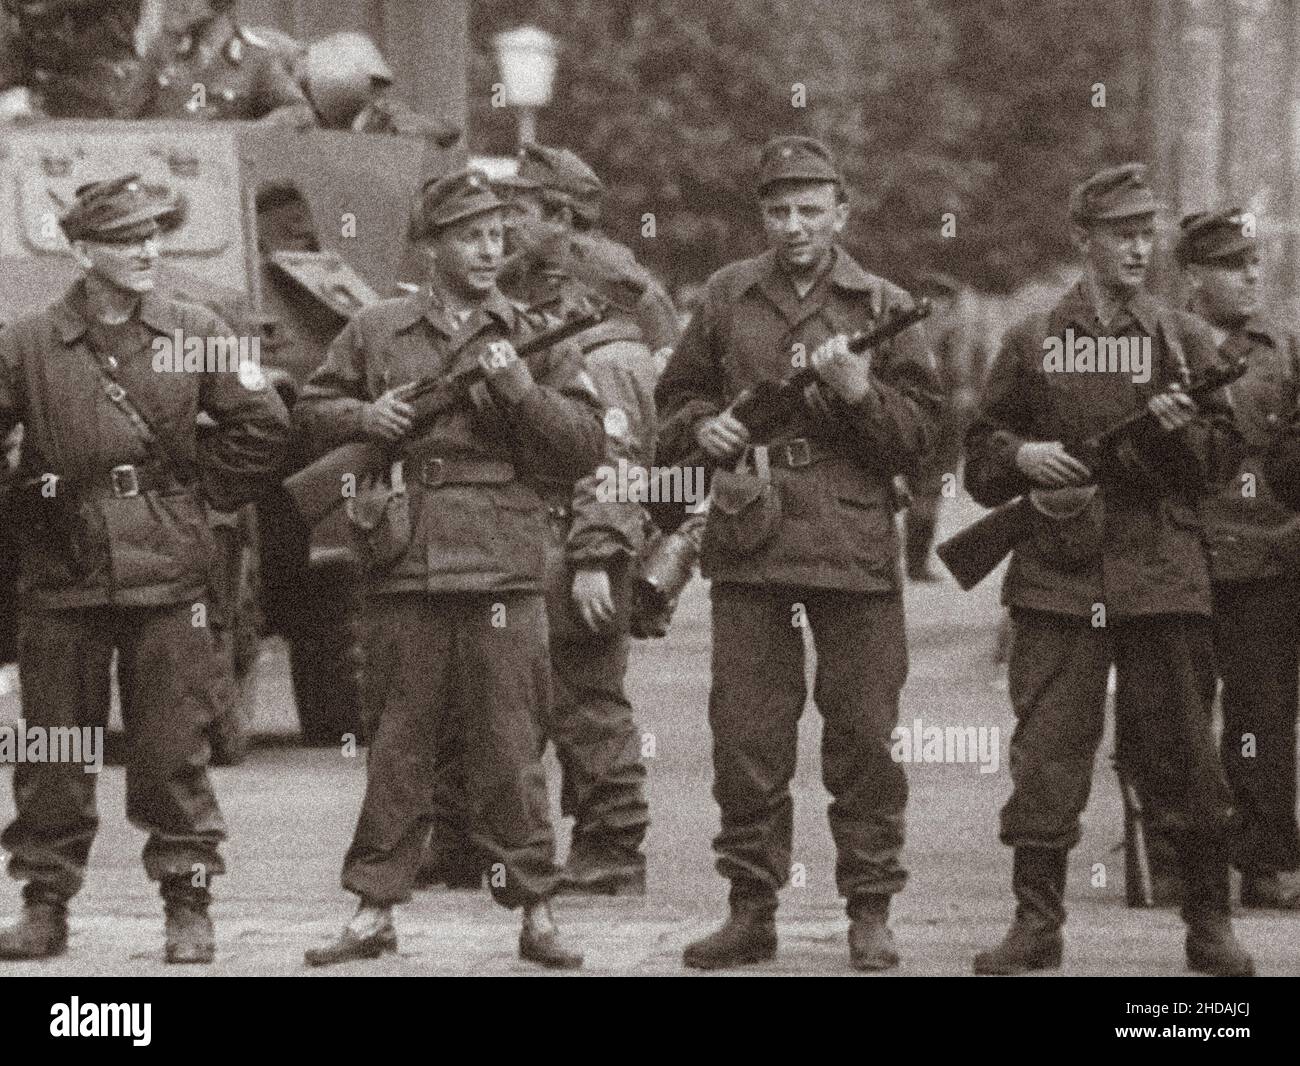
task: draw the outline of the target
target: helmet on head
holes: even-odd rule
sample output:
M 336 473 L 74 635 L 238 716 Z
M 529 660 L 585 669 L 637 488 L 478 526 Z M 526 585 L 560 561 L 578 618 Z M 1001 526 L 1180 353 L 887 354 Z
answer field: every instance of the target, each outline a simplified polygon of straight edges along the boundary
M 393 73 L 374 42 L 367 35 L 351 32 L 340 32 L 312 43 L 308 48 L 303 67 L 305 90 L 327 128 L 346 128 L 373 97 L 374 83 L 392 84 Z

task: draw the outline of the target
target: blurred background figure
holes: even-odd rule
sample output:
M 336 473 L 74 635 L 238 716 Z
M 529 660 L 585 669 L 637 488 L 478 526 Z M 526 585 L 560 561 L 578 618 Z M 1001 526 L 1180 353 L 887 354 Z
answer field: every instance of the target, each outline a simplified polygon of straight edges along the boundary
M 906 482 L 910 497 L 904 515 L 906 572 L 911 581 L 934 582 L 940 579 L 931 566 L 931 553 L 937 527 L 941 498 L 956 498 L 962 441 L 966 427 L 974 413 L 980 384 L 989 361 L 990 350 L 978 298 L 971 288 L 946 273 L 927 273 L 913 288 L 914 297 L 928 297 L 935 307 L 926 325 L 943 392 L 944 406 L 938 422 L 936 445 L 917 477 Z

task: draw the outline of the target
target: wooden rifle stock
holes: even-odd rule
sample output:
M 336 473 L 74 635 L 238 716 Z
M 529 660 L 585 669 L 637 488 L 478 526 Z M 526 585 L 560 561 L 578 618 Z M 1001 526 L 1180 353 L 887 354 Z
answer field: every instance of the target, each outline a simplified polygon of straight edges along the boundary
M 394 447 L 367 441 L 357 441 L 338 446 L 286 479 L 284 487 L 298 514 L 310 526 L 314 526 L 343 501 L 343 478 L 350 475 L 359 482 L 363 476 L 383 473 L 394 458 Z M 475 364 L 459 375 L 423 378 L 410 392 L 408 400 L 415 409 L 412 436 L 427 430 L 436 418 L 465 400 L 473 383 L 482 377 L 482 370 Z M 543 352 L 597 324 L 602 320 L 601 313 L 591 312 L 531 335 L 516 347 L 520 359 Z

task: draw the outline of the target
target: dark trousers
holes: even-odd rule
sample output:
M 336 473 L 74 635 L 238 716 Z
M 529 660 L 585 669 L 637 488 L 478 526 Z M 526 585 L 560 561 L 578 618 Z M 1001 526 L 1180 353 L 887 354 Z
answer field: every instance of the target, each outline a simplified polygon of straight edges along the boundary
M 1297 723 L 1300 661 L 1300 581 L 1279 577 L 1261 581 L 1222 583 L 1215 586 L 1215 655 L 1222 683 L 1223 732 L 1220 751 L 1238 819 L 1236 860 L 1241 870 L 1256 875 L 1300 869 L 1300 829 L 1297 825 Z
M 611 578 L 620 620 L 615 632 L 593 635 L 573 610 L 570 594 L 573 575 L 563 556 L 567 524 L 552 520 L 547 544 L 545 590 L 553 687 L 550 708 L 538 722 L 540 743 L 553 742 L 561 769 L 561 813 L 574 818 L 574 846 L 609 856 L 636 859 L 650 820 L 644 791 L 646 772 L 640 754 L 640 736 L 624 686 L 630 643 L 627 628 L 631 575 L 625 567 L 617 567 Z M 440 751 L 434 789 L 436 848 L 441 855 L 464 854 L 467 848 L 464 807 L 465 777 L 458 744 Z
M 410 899 L 430 818 L 430 797 L 440 746 L 461 743 L 465 808 L 471 843 L 484 857 L 493 896 L 504 906 L 517 907 L 548 898 L 555 890 L 554 841 L 536 728 L 550 701 L 546 614 L 541 595 L 528 593 L 374 596 L 366 605 L 366 699 L 373 732 L 369 750 L 365 799 L 343 872 L 343 887 L 378 905 L 390 905 Z
M 1113 662 L 1117 670 L 1117 758 L 1135 783 L 1156 826 L 1173 841 L 1188 885 L 1187 903 L 1226 907 L 1226 844 L 1230 797 L 1215 747 L 1209 712 L 1215 689 L 1212 630 L 1209 619 L 1179 615 L 1124 618 L 1096 628 L 1087 620 L 1017 609 L 1009 665 L 1010 694 L 1017 721 L 1009 755 L 1014 790 L 1001 815 L 1001 841 L 1011 847 L 1072 848 L 1080 838 L 1080 819 L 1089 795 L 1096 751 L 1103 733 L 1108 673 Z
M 154 608 L 97 608 L 23 612 L 19 623 L 18 652 L 25 726 L 107 728 L 110 709 L 110 666 L 114 648 L 118 653 L 118 677 L 127 747 L 126 802 L 129 821 L 149 835 L 142 856 L 150 879 L 207 877 L 225 872 L 218 848 L 226 829 L 207 772 L 210 750 L 204 733 L 214 714 L 214 687 L 221 679 L 210 630 L 193 625 L 191 603 Z M 0 837 L 0 845 L 10 853 L 9 874 L 26 883 L 25 898 L 69 899 L 81 888 L 91 847 L 99 825 L 95 799 L 97 775 L 84 772 L 82 763 L 19 763 L 14 772 L 16 817 Z
M 823 782 L 833 798 L 827 813 L 837 850 L 836 882 L 841 896 L 890 895 L 900 890 L 907 879 L 899 858 L 903 842 L 907 784 L 903 767 L 891 758 L 891 733 L 897 722 L 899 694 L 908 671 L 903 612 L 900 598 L 801 588 L 779 588 L 715 583 L 712 589 L 712 680 L 709 702 L 715 780 L 713 794 L 721 810 L 722 830 L 714 840 L 718 871 L 732 882 L 732 898 L 773 893 L 789 878 L 792 843 L 792 804 L 789 785 L 796 767 L 797 725 L 807 699 L 800 615 L 807 618 L 818 654 L 813 698 L 824 720 L 821 749 Z

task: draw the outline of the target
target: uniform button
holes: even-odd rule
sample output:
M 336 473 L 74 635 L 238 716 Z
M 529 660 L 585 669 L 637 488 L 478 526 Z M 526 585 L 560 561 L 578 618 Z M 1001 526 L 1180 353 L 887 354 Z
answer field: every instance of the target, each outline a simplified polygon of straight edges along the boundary
M 231 89 L 225 89 L 220 94 L 221 98 L 228 103 L 233 102 L 236 98 L 236 92 Z
M 106 361 L 110 369 L 115 370 L 118 368 L 118 360 L 114 356 L 109 356 Z
M 114 76 L 120 80 L 126 77 L 127 72 L 123 64 L 115 64 L 114 69 Z
M 33 79 L 44 84 L 49 81 L 51 77 L 50 72 L 42 68 L 38 68 L 33 71 Z

